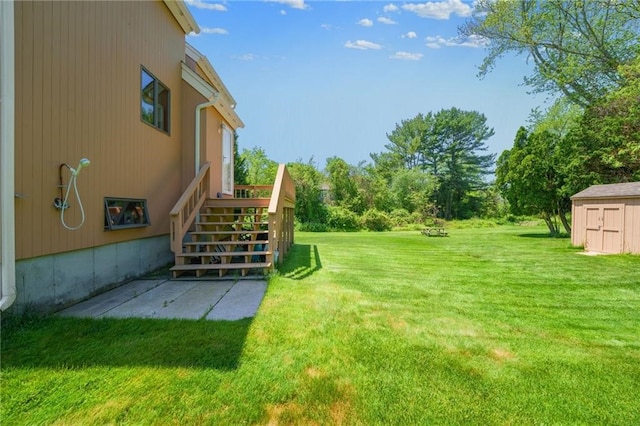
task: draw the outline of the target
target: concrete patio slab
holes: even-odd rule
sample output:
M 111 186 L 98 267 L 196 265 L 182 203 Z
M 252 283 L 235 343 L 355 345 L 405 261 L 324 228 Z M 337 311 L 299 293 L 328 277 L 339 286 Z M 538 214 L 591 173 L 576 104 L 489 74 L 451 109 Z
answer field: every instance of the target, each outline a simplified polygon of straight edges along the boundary
M 238 281 L 210 312 L 205 318 L 209 320 L 235 320 L 254 316 L 262 300 L 262 295 L 259 299 L 255 295 L 259 294 L 264 295 L 266 291 L 266 281 L 246 281 Z
M 97 317 L 148 291 L 167 281 L 165 280 L 136 280 L 98 295 L 92 298 L 74 305 L 58 313 L 61 316 L 90 317 Z
M 58 313 L 59 316 L 85 317 L 99 318 L 103 317 L 116 318 L 151 318 L 180 319 L 235 320 L 255 316 L 266 290 L 266 280 L 214 281 L 195 280 L 191 281 L 147 280 L 136 280 L 68 308 Z

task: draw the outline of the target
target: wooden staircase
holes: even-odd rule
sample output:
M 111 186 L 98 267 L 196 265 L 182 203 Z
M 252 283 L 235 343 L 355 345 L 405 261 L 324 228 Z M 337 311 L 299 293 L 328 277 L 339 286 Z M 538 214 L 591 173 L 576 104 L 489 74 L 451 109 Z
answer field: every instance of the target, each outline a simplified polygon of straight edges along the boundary
M 266 273 L 271 267 L 273 262 L 273 253 L 268 246 L 268 217 L 267 212 L 269 199 L 254 198 L 252 199 L 236 199 L 221 203 L 213 199 L 207 200 L 200 211 L 199 218 L 195 223 L 195 230 L 188 233 L 181 252 L 175 254 L 175 266 L 171 268 L 174 279 L 186 272 L 193 272 L 197 278 L 214 271 L 220 277 L 232 271 L 245 276 L 250 272 Z
M 171 212 L 171 227 L 170 232 L 171 248 L 175 255 L 175 265 L 171 269 L 174 279 L 187 272 L 201 278 L 207 274 L 219 277 L 232 273 L 245 276 L 251 273 L 267 273 L 287 254 L 293 242 L 293 214 L 295 202 L 295 185 L 284 165 L 279 166 L 275 186 L 235 186 L 235 198 L 209 198 L 210 164 L 206 163 L 175 205 Z

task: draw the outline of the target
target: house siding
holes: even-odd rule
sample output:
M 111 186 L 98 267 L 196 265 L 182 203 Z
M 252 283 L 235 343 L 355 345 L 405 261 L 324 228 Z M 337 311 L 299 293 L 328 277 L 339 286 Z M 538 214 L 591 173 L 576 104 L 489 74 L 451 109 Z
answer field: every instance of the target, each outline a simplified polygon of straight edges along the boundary
M 211 161 L 210 196 L 215 198 L 217 193 L 222 192 L 222 138 L 221 125 L 225 124 L 230 125 L 214 107 L 207 107 L 200 112 L 200 153 L 201 165 L 207 161 Z M 194 159 L 195 145 L 195 110 L 198 105 L 208 101 L 187 83 L 183 81 L 183 93 L 182 132 L 184 143 L 182 149 L 182 190 L 186 188 L 195 176 L 195 163 Z
M 169 211 L 181 193 L 182 140 L 181 117 L 182 84 L 180 64 L 184 57 L 184 33 L 163 2 L 15 2 L 16 41 L 16 193 L 16 259 L 24 259 L 163 235 L 169 232 Z M 86 215 L 84 226 L 79 231 L 68 231 L 60 224 L 60 212 L 53 207 L 53 199 L 59 196 L 59 166 L 64 162 L 75 168 L 82 156 L 91 159 L 91 166 L 80 173 L 77 183 Z M 140 77 L 142 65 L 171 90 L 171 112 L 170 135 L 140 121 Z M 103 197 L 147 198 L 151 221 L 150 227 L 104 232 Z M 72 207 L 65 212 L 65 221 L 72 226 L 80 222 L 78 203 L 72 191 L 69 202 Z M 63 169 L 64 184 L 68 182 L 69 172 Z

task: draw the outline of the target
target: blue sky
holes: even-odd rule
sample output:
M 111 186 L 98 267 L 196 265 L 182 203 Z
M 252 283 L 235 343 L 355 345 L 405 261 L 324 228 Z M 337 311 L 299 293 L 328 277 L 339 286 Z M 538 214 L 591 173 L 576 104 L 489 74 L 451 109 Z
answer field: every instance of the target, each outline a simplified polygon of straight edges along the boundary
M 457 29 L 471 15 L 472 1 L 453 0 L 418 2 L 364 1 L 316 1 L 292 0 L 215 2 L 206 0 L 186 0 L 188 6 L 202 30 L 198 36 L 188 36 L 188 42 L 208 58 L 237 102 L 237 112 L 246 125 L 238 131 L 240 149 L 262 147 L 269 158 L 278 162 L 307 161 L 313 157 L 318 167 L 323 168 L 328 157 L 337 156 L 352 164 L 370 160 L 369 153 L 385 151 L 386 137 L 402 119 L 453 107 L 483 113 L 496 134 L 487 142 L 490 152 L 499 153 L 511 147 L 518 127 L 525 124 L 532 108 L 543 104 L 545 97 L 530 95 L 522 85 L 523 77 L 530 74 L 532 67 L 523 56 L 503 58 L 495 70 L 482 80 L 477 77 L 478 67 L 485 55 L 483 40 L 464 40 L 459 38 Z

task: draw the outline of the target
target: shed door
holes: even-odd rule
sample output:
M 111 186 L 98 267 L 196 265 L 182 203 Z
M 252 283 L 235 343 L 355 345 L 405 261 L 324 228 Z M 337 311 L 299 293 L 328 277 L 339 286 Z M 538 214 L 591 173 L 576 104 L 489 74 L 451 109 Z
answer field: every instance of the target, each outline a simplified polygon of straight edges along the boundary
M 585 206 L 586 222 L 586 233 L 585 250 L 592 251 L 610 253 L 620 253 L 622 252 L 624 213 L 624 206 L 619 203 L 614 205 L 591 205 Z

